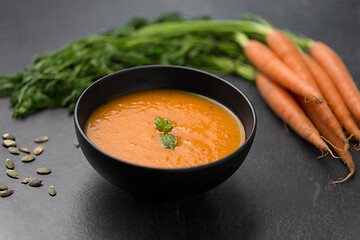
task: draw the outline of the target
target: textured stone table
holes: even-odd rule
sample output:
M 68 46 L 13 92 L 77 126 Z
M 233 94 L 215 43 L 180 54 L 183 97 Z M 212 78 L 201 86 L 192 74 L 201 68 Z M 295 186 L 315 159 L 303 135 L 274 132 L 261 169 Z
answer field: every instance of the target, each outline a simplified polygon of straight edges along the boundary
M 221 239 L 357 239 L 360 234 L 359 222 L 360 218 L 360 179 L 358 175 L 346 184 L 334 186 L 329 184 L 329 180 L 347 175 L 347 170 L 341 161 L 328 157 L 318 160 L 319 152 L 291 131 L 287 131 L 283 124 L 262 101 L 253 84 L 233 75 L 223 77 L 237 86 L 248 96 L 255 106 L 259 120 L 257 134 L 252 148 L 245 162 L 231 178 L 218 187 L 203 194 L 172 202 L 154 202 L 138 199 L 104 181 L 90 166 L 80 150 L 73 146 L 74 132 L 73 119 L 65 109 L 46 110 L 25 119 L 12 119 L 9 98 L 0 99 L 0 132 L 10 132 L 16 135 L 18 143 L 34 147 L 33 138 L 47 134 L 50 140 L 44 144 L 45 150 L 35 161 L 27 164 L 21 163 L 20 158 L 11 156 L 4 147 L 0 147 L 0 161 L 5 162 L 6 157 L 12 157 L 21 178 L 33 174 L 37 167 L 48 167 L 53 169 L 53 173 L 41 177 L 45 184 L 39 188 L 31 188 L 5 176 L 5 163 L 0 164 L 0 182 L 16 190 L 13 196 L 0 199 L 0 239 Z M 214 1 L 210 0 L 185 1 L 167 0 L 145 1 L 89 1 L 1 0 L 0 5 L 0 75 L 11 74 L 21 71 L 35 55 L 56 49 L 74 40 L 113 27 L 119 26 L 134 16 L 155 17 L 167 11 L 176 10 L 189 17 L 207 13 L 218 19 L 230 18 L 241 12 L 250 12 L 263 16 L 277 26 L 300 32 L 312 38 L 321 40 L 332 46 L 346 62 L 359 87 L 360 37 L 360 2 L 333 0 L 299 1 L 277 0 L 273 1 L 235 0 Z M 46 191 L 51 184 L 57 187 L 58 195 L 52 198 Z M 360 167 L 360 153 L 352 151 L 355 164 Z

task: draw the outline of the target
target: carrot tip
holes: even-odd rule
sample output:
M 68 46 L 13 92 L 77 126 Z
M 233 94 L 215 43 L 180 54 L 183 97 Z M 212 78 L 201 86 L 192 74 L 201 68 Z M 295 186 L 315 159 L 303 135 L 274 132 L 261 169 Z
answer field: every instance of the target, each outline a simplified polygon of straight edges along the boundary
M 349 178 L 353 176 L 354 172 L 355 171 L 351 171 L 346 177 L 342 179 L 341 177 L 339 180 L 335 181 L 330 181 L 331 184 L 337 184 L 342 183 L 349 179 Z
M 355 166 L 352 160 L 350 163 L 348 162 L 345 163 L 350 171 L 350 172 L 345 178 L 341 178 L 336 181 L 332 181 L 329 183 L 336 184 L 344 182 L 353 176 L 355 172 Z

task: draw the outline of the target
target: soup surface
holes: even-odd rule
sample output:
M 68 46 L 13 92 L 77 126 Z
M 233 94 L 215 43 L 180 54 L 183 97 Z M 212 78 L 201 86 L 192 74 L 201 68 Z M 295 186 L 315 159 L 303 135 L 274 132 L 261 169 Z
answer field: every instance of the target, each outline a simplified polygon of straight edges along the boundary
M 109 154 L 126 161 L 141 165 L 163 168 L 176 168 L 196 166 L 212 162 L 228 155 L 237 149 L 245 140 L 245 131 L 239 119 L 227 108 L 215 101 L 199 95 L 187 92 L 175 90 L 148 90 L 123 95 L 113 99 L 101 106 L 91 114 L 85 126 L 85 132 L 89 139 L 98 147 Z M 165 148 L 161 142 L 161 133 L 155 128 L 154 117 L 160 117 L 173 123 L 174 127 L 169 133 L 177 137 L 178 141 L 174 150 Z

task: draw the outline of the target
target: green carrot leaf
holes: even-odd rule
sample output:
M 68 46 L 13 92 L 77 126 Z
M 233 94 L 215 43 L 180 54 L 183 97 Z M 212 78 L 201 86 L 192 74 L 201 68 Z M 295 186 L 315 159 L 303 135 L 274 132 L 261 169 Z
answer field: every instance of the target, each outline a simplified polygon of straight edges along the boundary
M 269 23 L 259 17 L 246 15 L 248 20 L 212 20 L 207 16 L 200 16 L 194 19 L 186 18 L 175 12 L 169 12 L 156 19 L 152 20 L 141 18 L 134 18 L 122 27 L 114 28 L 96 35 L 91 35 L 73 42 L 55 51 L 39 55 L 18 74 L 10 76 L 0 76 L 0 97 L 9 96 L 10 101 L 14 108 L 13 117 L 24 117 L 46 108 L 63 107 L 68 107 L 70 113 L 74 112 L 74 107 L 78 98 L 84 90 L 96 80 L 111 73 L 132 67 L 148 65 L 178 65 L 191 67 L 210 72 L 217 75 L 236 74 L 252 81 L 256 73 L 251 65 L 241 60 L 245 58 L 240 43 L 245 44 L 248 38 L 254 38 L 262 40 L 273 30 Z M 305 48 L 313 41 L 304 37 L 288 33 L 298 46 Z M 169 126 L 165 129 L 166 133 L 173 128 Z

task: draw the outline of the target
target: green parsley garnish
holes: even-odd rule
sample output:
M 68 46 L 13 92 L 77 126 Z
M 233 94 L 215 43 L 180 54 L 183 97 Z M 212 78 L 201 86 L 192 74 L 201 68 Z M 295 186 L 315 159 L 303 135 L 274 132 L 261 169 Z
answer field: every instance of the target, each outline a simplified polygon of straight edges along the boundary
M 164 147 L 170 149 L 174 150 L 175 147 L 177 143 L 177 137 L 172 135 L 173 134 L 167 134 L 173 129 L 174 125 L 170 121 L 166 120 L 163 119 L 159 117 L 155 117 L 155 123 L 156 129 L 164 133 L 161 136 L 161 141 Z
M 174 150 L 175 147 L 177 143 L 177 137 L 172 135 L 172 134 L 163 133 L 161 137 L 161 141 L 164 147 L 167 148 Z
M 174 126 L 170 121 L 166 120 L 163 119 L 159 117 L 155 117 L 155 124 L 157 129 L 162 132 L 166 133 L 171 131 L 172 130 Z

